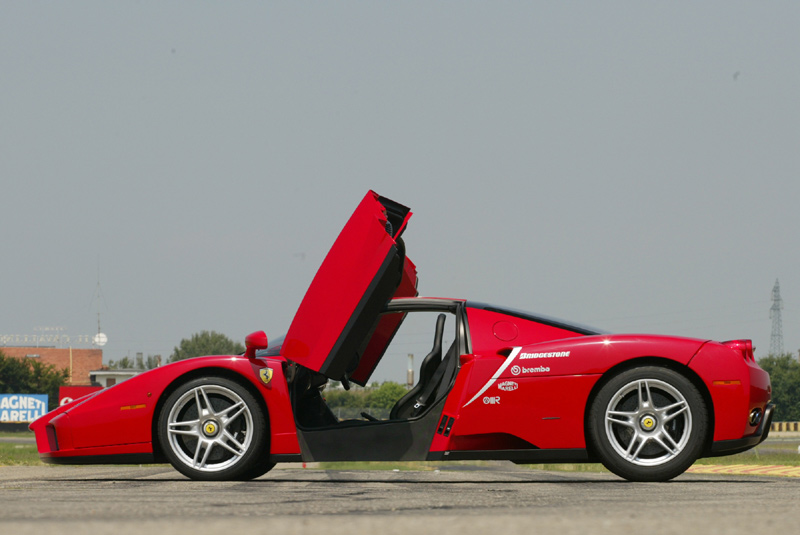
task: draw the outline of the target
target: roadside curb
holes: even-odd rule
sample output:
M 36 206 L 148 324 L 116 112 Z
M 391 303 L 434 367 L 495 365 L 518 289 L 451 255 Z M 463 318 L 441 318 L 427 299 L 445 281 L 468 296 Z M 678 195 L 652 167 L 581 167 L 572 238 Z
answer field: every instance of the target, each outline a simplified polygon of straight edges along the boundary
M 800 477 L 800 467 L 780 465 L 768 465 L 764 466 L 739 464 L 737 465 L 694 465 L 687 470 L 687 473 L 710 474 L 743 475 L 760 475 L 790 477 Z

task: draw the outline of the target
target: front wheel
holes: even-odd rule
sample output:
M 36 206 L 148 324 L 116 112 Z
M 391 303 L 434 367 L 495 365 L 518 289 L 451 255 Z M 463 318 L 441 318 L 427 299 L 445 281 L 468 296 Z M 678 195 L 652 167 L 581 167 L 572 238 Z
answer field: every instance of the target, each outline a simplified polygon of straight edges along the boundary
M 599 391 L 590 408 L 588 424 L 589 439 L 604 466 L 617 475 L 632 481 L 666 481 L 678 476 L 691 466 L 701 454 L 708 429 L 708 414 L 705 401 L 695 385 L 684 376 L 670 369 L 653 366 L 646 366 L 625 371 L 611 378 Z
M 269 436 L 266 419 L 257 401 L 247 389 L 238 383 L 225 378 L 212 376 L 195 379 L 182 385 L 168 397 L 159 416 L 158 435 L 165 454 L 174 468 L 190 478 L 198 480 L 238 480 L 257 477 L 272 467 L 266 463 L 269 453 Z

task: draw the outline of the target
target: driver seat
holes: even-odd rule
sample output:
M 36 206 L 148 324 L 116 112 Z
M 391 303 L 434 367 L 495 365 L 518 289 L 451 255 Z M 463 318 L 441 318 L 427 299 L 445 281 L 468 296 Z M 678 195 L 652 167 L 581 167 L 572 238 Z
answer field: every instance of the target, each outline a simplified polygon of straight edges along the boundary
M 433 348 L 428 355 L 424 358 L 420 367 L 420 375 L 419 380 L 416 385 L 407 392 L 403 397 L 399 399 L 390 412 L 389 420 L 406 419 L 414 416 L 418 397 L 424 392 L 429 383 L 433 380 L 437 370 L 442 363 L 442 344 L 446 314 L 440 314 L 437 319 L 434 342 Z

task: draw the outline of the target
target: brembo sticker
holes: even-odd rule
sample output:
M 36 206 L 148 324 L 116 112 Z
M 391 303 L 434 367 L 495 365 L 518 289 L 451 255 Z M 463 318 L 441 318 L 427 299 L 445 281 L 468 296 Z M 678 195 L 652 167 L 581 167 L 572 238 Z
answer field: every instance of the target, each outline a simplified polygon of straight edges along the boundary
M 545 373 L 550 371 L 550 368 L 545 366 L 531 367 L 521 367 L 516 365 L 510 368 L 510 372 L 514 375 L 533 373 Z

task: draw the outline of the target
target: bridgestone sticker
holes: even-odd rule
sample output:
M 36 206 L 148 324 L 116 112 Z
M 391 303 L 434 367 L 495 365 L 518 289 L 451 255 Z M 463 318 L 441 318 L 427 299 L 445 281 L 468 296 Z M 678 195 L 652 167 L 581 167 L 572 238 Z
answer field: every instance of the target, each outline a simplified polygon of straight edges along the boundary
M 564 358 L 570 356 L 570 351 L 564 351 L 560 352 L 556 352 L 534 353 L 520 353 L 519 360 L 529 359 L 536 359 L 559 358 Z

